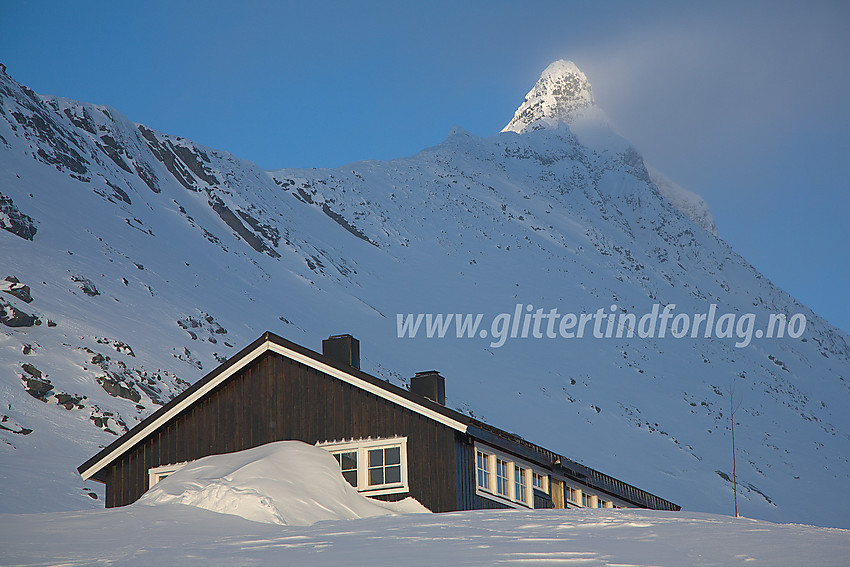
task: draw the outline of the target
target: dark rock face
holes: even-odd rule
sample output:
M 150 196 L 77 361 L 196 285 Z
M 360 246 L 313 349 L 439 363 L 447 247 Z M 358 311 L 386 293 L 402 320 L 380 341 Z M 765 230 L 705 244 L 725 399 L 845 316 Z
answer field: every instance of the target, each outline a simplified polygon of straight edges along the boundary
M 43 376 L 42 372 L 33 365 L 29 363 L 23 363 L 22 368 L 25 374 L 21 375 L 21 379 L 27 392 L 33 397 L 47 403 L 47 398 L 54 388 L 49 379 Z
M 87 295 L 92 297 L 100 295 L 100 293 L 97 289 L 95 285 L 92 281 L 85 277 L 80 275 L 72 275 L 71 280 L 79 285 L 80 289 Z
M 107 432 L 117 436 L 121 432 L 122 433 L 127 431 L 127 427 L 125 422 L 120 417 L 116 418 L 112 412 L 103 410 L 95 405 L 92 409 L 92 414 L 89 418 L 95 426 Z M 117 432 L 111 427 L 115 427 L 119 432 Z
M 113 373 L 109 372 L 106 376 L 101 376 L 96 378 L 99 385 L 109 394 L 115 397 L 119 397 L 130 400 L 137 404 L 141 399 L 141 395 L 134 389 L 132 385 L 127 385 L 122 381 L 120 377 Z
M 3 289 L 3 291 L 27 303 L 31 303 L 33 299 L 31 295 L 29 286 L 22 284 L 15 276 L 7 276 L 4 280 L 13 284 L 7 289 Z
M 54 387 L 48 379 L 39 379 L 22 374 L 21 378 L 24 384 L 25 389 L 31 396 L 44 402 L 47 402 L 47 398 L 50 394 Z
M 194 150 L 184 146 L 172 144 L 169 140 L 168 144 L 174 153 L 178 155 L 183 162 L 192 172 L 197 177 L 210 185 L 217 185 L 219 181 L 208 166 L 204 165 L 204 162 L 209 163 L 210 161 L 206 153 L 197 149 Z
M 79 128 L 83 129 L 92 134 L 96 134 L 95 125 L 93 120 L 86 107 L 82 107 L 74 110 L 80 112 L 81 116 L 76 114 L 69 107 L 64 110 L 65 114 L 73 124 Z
M 126 191 L 125 191 L 108 180 L 104 180 L 109 188 L 113 190 L 112 197 L 113 197 L 122 201 L 128 204 L 133 204 L 129 196 Z
M 96 343 L 110 346 L 120 353 L 133 357 L 135 357 L 133 349 L 127 344 L 119 340 L 104 338 L 96 338 Z M 102 365 L 103 361 L 109 359 L 100 353 L 96 353 L 92 359 L 92 363 Z M 95 360 L 99 358 L 99 362 Z
M 171 354 L 177 359 L 191 364 L 200 370 L 203 370 L 203 365 L 201 361 L 194 357 L 190 350 L 183 346 L 182 353 L 177 353 L 176 350 Z
M 177 325 L 186 331 L 193 340 L 199 340 L 199 335 L 203 334 L 206 335 L 206 340 L 211 343 L 217 344 L 217 340 L 214 335 L 226 335 L 228 331 L 215 321 L 214 317 L 204 312 L 200 312 L 200 316 L 196 317 L 192 316 L 186 316 L 177 320 Z
M 265 223 L 263 223 L 256 219 L 246 212 L 236 209 L 238 214 L 252 229 L 260 234 L 273 244 L 274 247 L 278 246 L 280 239 L 279 231 L 277 228 Z M 280 257 L 279 256 L 271 255 L 274 257 Z
M 22 364 L 22 369 L 28 374 L 39 380 L 43 378 L 42 372 L 33 365 L 29 363 Z
M 33 429 L 28 428 L 24 427 L 11 419 L 8 415 L 2 415 L 0 418 L 0 429 L 24 436 L 28 435 L 33 432 Z
M 275 250 L 267 245 L 264 241 L 255 235 L 252 231 L 245 227 L 236 215 L 216 196 L 209 204 L 214 211 L 219 215 L 224 222 L 257 252 L 265 253 L 274 258 L 279 258 L 280 254 Z
M 21 85 L 17 93 L 9 88 L 0 89 L 0 97 L 13 98 L 17 108 L 9 113 L 16 126 L 10 118 L 6 118 L 14 129 L 21 128 L 25 138 L 31 142 L 35 158 L 60 170 L 69 170 L 74 178 L 84 181 L 89 181 L 90 177 L 85 177 L 90 163 L 83 155 L 85 151 L 82 139 L 76 132 L 68 129 L 58 120 L 58 116 L 31 90 Z
M 140 381 L 135 384 L 150 398 L 152 402 L 158 405 L 164 405 L 167 400 L 163 400 L 162 393 L 153 380 L 149 379 L 148 381 Z
M 376 247 L 380 247 L 378 243 L 369 238 L 365 233 L 351 223 L 342 215 L 332 209 L 329 205 L 334 203 L 333 199 L 319 203 L 312 198 L 316 193 L 315 185 L 311 181 L 301 186 L 296 186 L 295 181 L 290 179 L 284 180 L 275 180 L 277 184 L 286 191 L 294 190 L 291 194 L 296 198 L 305 203 L 318 206 L 321 211 L 331 219 L 347 231 L 358 238 Z M 318 183 L 325 184 L 324 180 Z
M 183 163 L 176 155 L 173 150 L 173 146 L 169 147 L 169 145 L 158 140 L 155 133 L 142 125 L 139 125 L 139 130 L 149 147 L 154 156 L 161 162 L 180 184 L 188 190 L 193 191 L 198 190 L 194 183 L 194 179 L 191 173 Z
M 23 363 L 21 366 L 25 373 L 21 378 L 24 383 L 26 391 L 32 396 L 44 402 L 48 402 L 48 397 L 53 396 L 58 404 L 68 410 L 77 409 L 84 409 L 85 405 L 82 403 L 87 397 L 82 395 L 69 394 L 65 392 L 56 392 L 50 380 L 46 378 L 40 370 L 30 363 Z
M 0 299 L 0 323 L 10 327 L 30 327 L 42 323 L 36 316 L 26 313 Z
M 84 347 L 85 351 L 92 355 L 91 363 L 101 368 L 106 375 L 96 378 L 103 389 L 112 396 L 124 398 L 136 402 L 140 401 L 141 397 L 139 390 L 148 396 L 152 402 L 158 405 L 163 405 L 170 396 L 163 393 L 161 386 L 162 378 L 158 372 L 151 375 L 138 369 L 130 368 L 122 361 L 114 361 L 108 356 Z M 120 341 L 114 340 L 97 338 L 98 343 L 112 346 L 118 352 L 132 357 L 136 356 L 130 346 Z
M 135 170 L 137 174 L 154 193 L 159 193 L 162 191 L 159 187 L 159 181 L 155 174 L 148 164 L 143 163 L 141 164 L 135 164 Z
M 64 392 L 55 393 L 55 397 L 58 404 L 68 410 L 77 409 L 84 409 L 85 406 L 81 403 L 87 398 L 85 396 L 69 394 Z
M 7 197 L 0 193 L 0 227 L 26 240 L 32 241 L 37 231 L 34 219 L 23 213 L 18 210 L 10 197 Z
M 111 136 L 105 134 L 100 136 L 101 143 L 99 145 L 106 155 L 122 169 L 129 173 L 133 172 L 121 156 L 124 151 L 117 141 Z
M 330 208 L 326 203 L 322 203 L 321 210 L 329 217 L 353 235 L 368 243 L 378 247 L 378 244 L 372 240 L 356 227 L 351 224 L 341 215 Z

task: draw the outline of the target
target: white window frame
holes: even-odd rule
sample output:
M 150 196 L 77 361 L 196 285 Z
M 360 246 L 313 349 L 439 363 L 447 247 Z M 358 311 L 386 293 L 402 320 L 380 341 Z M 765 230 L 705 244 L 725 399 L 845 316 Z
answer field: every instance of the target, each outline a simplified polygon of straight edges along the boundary
M 514 498 L 523 502 L 531 500 L 533 505 L 533 491 L 534 489 L 532 485 L 533 479 L 532 471 L 523 467 L 519 464 L 513 462 L 514 470 L 513 480 L 514 484 Z M 523 490 L 525 493 L 525 498 L 520 497 Z M 519 475 L 517 475 L 517 469 L 519 469 Z
M 606 493 L 604 497 L 598 493 L 590 491 L 584 485 L 572 484 L 559 476 L 554 478 L 564 484 L 564 495 L 565 507 L 586 508 L 631 508 L 636 507 Z M 570 490 L 576 499 L 569 498 Z
M 578 507 L 582 506 L 581 505 L 581 496 L 583 492 L 580 488 L 576 488 L 568 483 L 564 482 L 564 496 L 565 504 L 572 504 Z
M 539 490 L 547 494 L 550 494 L 550 479 L 548 474 L 540 472 L 537 470 L 532 470 L 532 480 L 530 488 L 532 490 Z M 534 485 L 534 475 L 537 475 L 541 477 L 541 487 L 539 488 Z
M 505 504 L 514 508 L 534 508 L 534 491 L 532 474 L 536 473 L 544 477 L 548 490 L 548 472 L 543 469 L 528 462 L 475 441 L 474 446 L 475 455 L 474 482 L 476 489 L 476 495 Z M 507 464 L 507 495 L 502 495 L 497 491 L 496 464 L 497 459 L 503 461 Z M 488 460 L 489 488 L 484 488 L 478 484 L 478 454 L 485 455 Z M 525 479 L 526 495 L 525 501 L 517 498 L 516 491 L 516 466 L 521 469 Z
M 493 458 L 492 456 L 484 452 L 476 450 L 476 473 L 475 475 L 476 487 L 485 490 L 490 490 L 492 486 L 491 478 L 492 474 Z M 483 477 L 486 485 L 482 485 L 479 481 L 479 472 L 485 473 Z M 479 457 L 481 457 L 485 464 L 485 468 L 483 470 L 479 465 Z
M 162 480 L 173 473 L 182 468 L 190 462 L 188 460 L 180 463 L 164 465 L 148 469 L 149 474 L 148 489 L 152 488 Z
M 581 507 L 593 509 L 601 507 L 599 505 L 600 499 L 597 494 L 588 492 L 586 491 L 582 491 L 582 500 Z
M 512 471 L 513 463 L 509 460 L 505 459 L 498 455 L 497 454 L 496 459 L 495 477 L 496 481 L 494 488 L 495 493 L 503 498 L 513 499 L 513 489 L 512 485 L 513 477 Z M 505 474 L 500 474 L 500 470 L 504 473 Z M 500 490 L 503 486 L 504 491 Z
M 317 443 L 316 446 L 323 448 L 332 454 L 347 452 L 357 452 L 357 491 L 365 496 L 373 496 L 389 494 L 399 494 L 409 492 L 408 468 L 407 459 L 407 437 L 391 437 L 393 438 L 364 439 L 338 442 L 334 441 Z M 385 484 L 374 487 L 368 485 L 369 474 L 368 457 L 369 450 L 395 448 L 400 448 L 401 481 L 399 483 Z

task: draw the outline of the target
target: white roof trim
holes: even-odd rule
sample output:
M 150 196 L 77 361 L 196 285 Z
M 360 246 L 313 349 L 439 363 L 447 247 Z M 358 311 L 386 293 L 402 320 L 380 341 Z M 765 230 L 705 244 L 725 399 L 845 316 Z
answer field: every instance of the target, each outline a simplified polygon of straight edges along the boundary
M 81 473 L 82 479 L 87 480 L 107 465 L 189 406 L 246 366 L 258 357 L 269 350 L 327 374 L 436 421 L 461 432 L 467 432 L 467 425 L 429 409 L 405 398 L 312 358 L 267 340 L 226 370 L 171 408 L 157 419 L 128 439 L 118 447 Z
M 140 440 L 147 436 L 180 412 L 213 389 L 269 349 L 269 341 L 266 341 L 225 371 L 220 374 L 191 395 L 184 399 L 146 427 L 128 439 L 117 448 L 105 456 L 99 461 L 81 473 L 82 479 L 87 480 L 109 463 L 128 450 Z

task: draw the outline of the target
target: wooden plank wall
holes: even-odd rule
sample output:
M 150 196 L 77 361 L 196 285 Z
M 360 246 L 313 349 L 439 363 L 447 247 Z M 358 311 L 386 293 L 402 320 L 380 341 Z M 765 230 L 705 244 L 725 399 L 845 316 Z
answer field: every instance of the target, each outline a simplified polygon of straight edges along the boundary
M 266 353 L 155 432 L 132 450 L 118 459 L 106 469 L 107 489 L 106 504 L 108 508 L 135 502 L 147 489 L 149 468 L 197 459 L 208 455 L 238 451 L 274 441 L 293 439 L 311 443 L 357 438 L 407 436 L 410 494 L 434 512 L 457 510 L 455 449 L 456 431 L 421 415 L 275 353 Z
M 457 431 L 455 439 L 455 456 L 457 491 L 457 497 L 456 510 L 499 509 L 506 509 L 511 507 L 476 494 L 476 471 L 474 442 L 472 438 Z

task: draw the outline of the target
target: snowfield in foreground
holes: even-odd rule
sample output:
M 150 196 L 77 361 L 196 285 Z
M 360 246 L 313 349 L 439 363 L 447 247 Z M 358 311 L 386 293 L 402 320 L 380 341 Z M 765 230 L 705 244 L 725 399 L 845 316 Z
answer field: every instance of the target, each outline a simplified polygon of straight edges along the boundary
M 328 565 L 469 565 L 524 564 L 610 566 L 765 565 L 846 565 L 850 544 L 850 530 L 780 524 L 701 513 L 676 513 L 631 509 L 602 509 L 481 511 L 434 514 L 394 514 L 385 504 L 362 497 L 345 482 L 331 454 L 301 442 L 283 441 L 240 452 L 201 458 L 161 481 L 134 505 L 107 510 L 24 515 L 0 515 L 0 564 L 12 566 L 155 565 Z M 388 507 L 396 511 L 424 511 L 412 498 Z
M 850 531 L 727 517 L 701 513 L 675 513 L 640 510 L 579 510 L 481 511 L 426 515 L 416 514 L 321 522 L 311 526 L 282 526 L 253 522 L 234 516 L 177 504 L 157 506 L 134 505 L 110 510 L 27 515 L 0 515 L 0 564 L 17 566 L 54 565 L 144 565 L 309 565 L 314 566 L 365 565 L 488 565 L 506 564 L 655 566 L 722 565 L 816 566 L 846 565 L 850 547 Z

